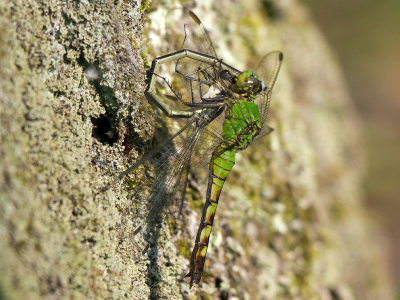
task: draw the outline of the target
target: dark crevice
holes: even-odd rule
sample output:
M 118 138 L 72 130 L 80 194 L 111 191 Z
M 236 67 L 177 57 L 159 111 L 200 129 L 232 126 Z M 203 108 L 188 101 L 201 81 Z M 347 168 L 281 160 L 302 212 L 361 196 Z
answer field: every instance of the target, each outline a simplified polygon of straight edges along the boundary
M 70 60 L 67 56 L 67 54 L 66 52 L 63 56 L 63 62 L 66 64 L 71 64 L 71 58 Z
M 340 300 L 341 298 L 337 290 L 338 289 L 332 288 L 329 289 L 329 290 L 331 297 L 332 300 Z
M 100 102 L 106 111 L 106 113 L 96 118 L 91 118 L 93 126 L 93 131 L 92 135 L 103 144 L 109 144 L 111 145 L 118 141 L 118 133 L 116 129 L 116 122 L 118 107 L 117 99 L 114 95 L 114 90 L 107 86 L 101 84 L 103 75 L 103 73 L 97 61 L 93 63 L 88 62 L 85 57 L 82 50 L 81 54 L 77 61 L 77 62 L 83 69 L 88 81 L 93 87 L 99 96 Z
M 276 21 L 282 18 L 282 12 L 277 5 L 276 5 L 274 0 L 262 0 L 261 3 L 265 13 L 266 13 L 271 20 Z
M 118 140 L 118 135 L 116 130 L 113 125 L 113 120 L 110 116 L 106 115 L 101 115 L 100 117 L 96 118 L 91 118 L 91 119 L 93 126 L 93 130 L 92 135 L 99 141 L 103 144 L 107 144 L 112 145 Z
M 216 277 L 215 280 L 215 287 L 218 289 L 220 289 L 222 283 L 222 279 L 218 277 Z
M 220 299 L 223 300 L 228 300 L 229 298 L 229 292 L 225 290 L 221 292 L 220 295 Z

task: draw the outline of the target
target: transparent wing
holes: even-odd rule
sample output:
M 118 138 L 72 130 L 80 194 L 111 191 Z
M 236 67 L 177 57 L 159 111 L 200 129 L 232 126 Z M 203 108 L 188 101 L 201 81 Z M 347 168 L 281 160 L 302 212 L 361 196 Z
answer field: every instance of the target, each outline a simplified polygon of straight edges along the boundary
M 207 30 L 197 15 L 185 7 L 173 9 L 169 11 L 166 20 L 167 35 L 170 42 L 170 52 L 181 49 L 185 49 L 197 52 L 205 56 L 212 57 L 218 60 L 216 52 Z M 213 85 L 219 80 L 221 68 L 221 61 L 210 64 L 200 60 L 195 60 L 188 58 L 183 58 L 176 61 L 174 66 L 176 72 L 180 74 L 183 78 L 184 83 L 186 87 L 194 97 L 194 101 L 197 101 L 196 97 L 200 97 L 200 92 L 206 94 L 209 86 Z M 174 27 L 177 29 L 178 33 L 172 31 Z M 200 84 L 204 89 L 200 91 Z
M 177 219 L 181 211 L 187 185 L 188 170 L 192 169 L 196 171 L 196 178 L 201 182 L 206 180 L 207 174 L 207 169 L 213 150 L 221 139 L 220 131 L 222 115 L 213 120 L 202 118 L 197 115 L 190 119 L 179 133 L 160 145 L 127 170 L 132 175 L 124 177 L 127 183 L 139 175 L 134 169 L 146 164 L 146 161 L 150 162 L 154 171 L 155 177 L 150 187 L 143 185 L 138 185 L 132 194 L 132 203 L 137 203 L 121 210 L 121 219 L 118 231 L 121 244 L 120 248 L 129 248 L 128 252 L 133 253 L 138 258 L 148 250 L 150 245 L 157 245 L 156 241 L 162 221 L 166 214 L 174 214 L 167 219 L 172 220 Z M 127 175 L 125 170 L 119 177 Z M 137 212 L 139 205 L 141 212 Z M 142 214 L 141 218 L 136 217 Z
M 209 107 L 210 103 L 221 103 L 227 100 L 231 97 L 229 76 L 221 77 L 220 74 L 228 74 L 232 77 L 241 72 L 217 59 L 209 59 L 209 57 L 203 54 L 181 58 L 182 52 L 174 52 L 158 58 L 162 62 L 156 72 L 153 68 L 152 73 L 154 81 L 154 93 L 161 102 L 161 98 L 164 105 L 173 110 L 201 110 L 202 108 Z M 199 62 L 203 64 L 199 68 Z M 179 63 L 179 69 L 176 68 Z
M 169 10 L 167 14 L 166 21 L 167 35 L 174 28 L 179 31 L 171 34 L 169 41 L 174 41 L 170 50 L 188 49 L 214 57 L 218 57 L 215 51 L 207 30 L 198 17 L 192 11 L 184 7 L 182 8 L 177 8 Z
M 266 85 L 266 89 L 257 100 L 257 104 L 259 105 L 262 118 L 263 121 L 267 118 L 272 90 L 276 81 L 283 59 L 283 53 L 278 51 L 273 51 L 264 56 L 261 60 L 257 68 L 256 68 L 255 72 L 264 83 Z

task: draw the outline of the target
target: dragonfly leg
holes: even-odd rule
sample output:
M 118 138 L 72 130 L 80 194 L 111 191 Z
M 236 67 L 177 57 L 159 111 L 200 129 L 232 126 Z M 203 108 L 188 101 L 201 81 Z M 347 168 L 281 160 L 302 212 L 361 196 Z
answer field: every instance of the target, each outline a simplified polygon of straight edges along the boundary
M 215 84 L 216 80 L 215 77 L 211 80 L 213 81 L 208 81 L 200 79 L 199 72 L 203 72 L 202 73 L 207 69 L 205 68 L 200 68 L 200 66 L 196 72 L 198 77 L 194 77 L 186 74 L 179 70 L 178 66 L 179 64 L 179 60 L 178 60 L 175 67 L 175 72 L 182 76 L 183 77 L 187 80 L 192 81 L 197 81 L 207 85 L 210 85 Z M 208 72 L 206 73 L 210 74 L 210 77 L 213 78 L 213 76 Z M 206 75 L 205 78 L 207 77 Z
M 164 113 L 165 114 L 169 117 L 174 118 L 189 118 L 193 116 L 193 112 L 189 111 L 175 110 L 169 109 L 157 94 L 154 88 L 155 82 L 156 81 L 155 77 L 160 77 L 164 79 L 165 82 L 167 80 L 166 79 L 151 71 L 151 77 L 149 86 L 146 92 L 145 91 L 146 98 L 150 100 L 150 101 L 154 101 Z
M 186 74 L 182 72 L 179 68 L 180 59 L 179 61 L 178 59 L 175 68 L 175 72 L 184 78 L 185 78 L 188 82 L 189 80 L 192 103 L 196 103 L 195 98 L 193 91 L 193 83 L 195 82 L 197 83 L 199 87 L 200 98 L 203 102 L 202 88 L 203 84 L 209 87 L 216 84 L 217 81 L 216 76 L 214 76 L 206 69 L 215 67 L 215 62 L 214 64 L 204 68 L 198 67 L 197 72 L 196 70 L 197 77 L 194 77 Z M 221 68 L 221 61 L 218 62 L 219 68 L 220 70 Z M 202 74 L 204 79 L 200 78 L 201 74 Z
M 234 96 L 229 87 L 230 86 L 230 82 L 234 76 L 233 74 L 228 77 L 225 75 L 226 73 L 231 74 L 229 70 L 222 70 L 222 61 L 219 61 L 218 65 L 219 65 L 217 73 L 219 78 L 219 84 L 224 88 L 220 88 L 219 94 L 214 95 L 211 97 L 206 97 L 203 94 L 201 82 L 200 81 L 199 86 L 200 98 L 202 102 L 221 102 L 229 99 Z M 206 68 L 201 69 L 199 68 L 198 74 L 202 73 L 205 78 L 209 79 L 212 84 L 208 85 L 210 86 L 217 83 L 216 76 L 212 75 Z M 230 97 L 227 96 L 226 92 L 228 92 Z M 225 81 L 229 81 L 228 85 Z
M 182 104 L 192 108 L 197 108 L 201 109 L 206 108 L 217 108 L 225 105 L 224 103 L 220 102 L 215 102 L 209 103 L 203 102 L 193 103 L 184 101 L 182 97 L 175 91 L 169 82 L 166 78 L 155 73 L 152 75 L 154 75 L 162 79 L 168 87 L 174 94 L 177 98 Z M 150 96 L 155 96 L 154 94 Z
M 225 94 L 226 93 L 221 92 L 218 94 L 211 97 L 205 97 L 204 92 L 203 94 L 202 85 L 200 81 L 199 86 L 199 90 L 200 98 L 203 103 L 220 103 L 228 99 Z M 199 71 L 200 74 L 200 72 L 206 77 L 213 77 L 207 70 L 203 69 Z M 216 82 L 216 80 L 214 80 L 213 84 L 217 83 Z
M 217 74 L 219 74 L 222 72 L 222 60 L 217 61 L 210 66 L 202 68 L 200 66 L 197 71 L 197 78 L 187 75 L 180 71 L 178 67 L 180 61 L 178 60 L 175 67 L 175 72 L 177 73 L 189 81 L 191 93 L 192 103 L 197 103 L 194 101 L 193 86 L 193 82 L 197 82 L 199 86 L 199 91 L 201 102 L 209 104 L 212 103 L 220 103 L 227 99 L 226 95 L 222 93 L 215 95 L 211 97 L 204 97 L 203 89 L 203 85 L 210 87 L 217 84 Z M 218 71 L 212 70 L 212 73 L 217 73 L 213 75 L 208 69 L 216 66 L 218 64 Z M 228 88 L 226 84 L 222 83 L 226 90 Z M 204 79 L 200 78 L 202 73 Z M 206 107 L 205 105 L 201 107 Z
M 218 94 L 213 96 L 214 97 L 204 97 L 203 92 L 202 85 L 203 87 L 202 82 L 200 78 L 200 74 L 202 74 L 204 78 L 205 78 L 211 81 L 207 81 L 206 86 L 207 84 L 209 88 L 213 85 L 215 85 L 217 81 L 215 76 L 214 76 L 205 68 L 201 68 L 199 67 L 197 72 L 198 76 L 199 86 L 199 92 L 201 101 L 210 103 L 211 102 L 222 102 L 225 98 L 222 94 Z
M 150 74 L 149 84 L 145 94 L 148 99 L 155 102 L 168 117 L 179 118 L 189 118 L 194 114 L 193 109 L 198 110 L 205 108 L 216 108 L 224 105 L 223 101 L 216 103 L 206 103 L 202 102 L 196 103 L 190 102 L 184 101 L 180 95 L 176 92 L 165 78 L 158 74 L 161 64 L 167 63 L 173 61 L 178 61 L 183 58 L 188 58 L 199 62 L 199 61 L 209 66 L 222 65 L 226 65 L 218 58 L 187 49 L 181 49 L 181 50 L 162 56 L 158 57 L 154 59 L 151 67 Z M 156 93 L 156 83 L 158 78 L 161 78 L 177 98 L 179 102 L 192 109 L 190 111 L 170 109 Z M 206 80 L 202 83 L 206 84 Z M 192 81 L 197 79 L 193 78 Z

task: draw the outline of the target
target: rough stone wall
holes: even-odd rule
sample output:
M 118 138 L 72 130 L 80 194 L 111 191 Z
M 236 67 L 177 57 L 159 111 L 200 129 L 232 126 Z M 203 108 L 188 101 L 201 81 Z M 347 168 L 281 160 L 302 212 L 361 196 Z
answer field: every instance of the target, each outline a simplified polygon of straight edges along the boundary
M 140 237 L 133 234 L 138 223 L 147 219 L 145 198 L 133 198 L 133 191 L 138 184 L 145 186 L 151 181 L 151 169 L 148 165 L 110 190 L 102 192 L 102 187 L 152 146 L 155 122 L 162 116 L 144 100 L 146 70 L 152 57 L 167 43 L 158 28 L 159 16 L 174 4 L 154 2 L 149 11 L 147 1 L 13 1 L 0 2 L 0 297 L 6 299 L 45 299 L 49 298 L 100 299 L 110 298 L 148 299 L 212 298 L 233 299 L 386 299 L 392 298 L 384 264 L 384 241 L 370 224 L 362 205 L 363 154 L 359 140 L 359 123 L 332 53 L 302 6 L 296 1 L 205 1 L 193 8 L 211 31 L 219 56 L 240 69 L 268 51 L 278 49 L 284 52 L 285 60 L 273 95 L 269 123 L 276 131 L 239 155 L 237 163 L 224 188 L 209 251 L 206 271 L 201 285 L 191 291 L 183 277 L 188 269 L 188 259 L 201 209 L 185 209 L 183 221 L 165 217 L 157 228 L 150 253 L 144 257 L 136 255 Z M 197 204 L 203 201 L 201 195 L 189 193 Z M 150 12 L 147 30 L 143 30 L 146 12 Z

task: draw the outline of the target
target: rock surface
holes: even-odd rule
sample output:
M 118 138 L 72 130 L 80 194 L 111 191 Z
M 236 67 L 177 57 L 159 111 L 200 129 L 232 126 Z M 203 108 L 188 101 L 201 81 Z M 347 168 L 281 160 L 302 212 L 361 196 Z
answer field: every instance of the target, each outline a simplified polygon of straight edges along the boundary
M 385 240 L 370 221 L 363 207 L 362 177 L 365 170 L 359 123 L 334 56 L 304 8 L 296 1 L 241 1 L 234 4 L 206 1 L 192 8 L 209 29 L 220 57 L 240 69 L 271 50 L 281 50 L 286 57 L 273 94 L 269 123 L 276 131 L 240 154 L 222 194 L 204 276 L 200 286 L 190 291 L 184 276 L 188 269 L 188 259 L 201 211 L 202 196 L 192 192 L 188 194 L 193 200 L 184 211 L 184 220 L 175 220 L 167 215 L 153 229 L 152 246 L 144 258 L 136 254 L 141 237 L 133 233 L 137 225 L 146 220 L 146 201 L 133 196 L 136 185 L 148 186 L 151 181 L 151 168 L 147 165 L 106 192 L 100 192 L 118 171 L 122 171 L 152 146 L 152 137 L 158 134 L 155 125 L 162 117 L 159 111 L 148 104 L 144 97 L 146 71 L 151 61 L 167 43 L 159 27 L 160 17 L 168 10 L 165 3 L 154 2 L 150 11 L 147 1 L 55 1 L 47 2 L 11 0 L 0 5 L 0 297 L 6 299 L 71 299 L 149 299 L 213 298 L 231 299 L 392 299 L 384 260 Z M 144 29 L 146 15 L 149 11 L 148 28 Z M 205 186 L 199 182 L 199 190 L 205 192 Z

